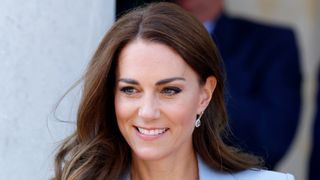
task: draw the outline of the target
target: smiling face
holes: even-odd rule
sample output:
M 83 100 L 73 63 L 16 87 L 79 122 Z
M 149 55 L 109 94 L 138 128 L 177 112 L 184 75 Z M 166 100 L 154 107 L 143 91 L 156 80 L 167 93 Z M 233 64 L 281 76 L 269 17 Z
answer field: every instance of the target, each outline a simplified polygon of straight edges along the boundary
M 198 76 L 185 62 L 177 53 L 165 45 L 138 39 L 127 45 L 121 52 L 118 61 L 116 76 L 115 97 L 115 107 L 118 126 L 122 134 L 133 151 L 133 157 L 137 157 L 145 160 L 156 160 L 180 153 L 184 153 L 188 154 L 193 151 L 192 144 L 192 136 L 196 115 L 201 113 L 207 105 L 210 94 L 204 87 L 200 85 Z

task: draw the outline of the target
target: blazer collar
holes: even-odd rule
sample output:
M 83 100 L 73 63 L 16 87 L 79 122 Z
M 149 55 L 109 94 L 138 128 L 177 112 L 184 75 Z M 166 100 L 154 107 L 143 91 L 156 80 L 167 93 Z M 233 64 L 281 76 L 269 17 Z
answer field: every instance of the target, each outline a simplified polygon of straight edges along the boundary
M 198 160 L 199 176 L 199 180 L 210 180 L 214 179 L 225 180 L 234 180 L 234 176 L 230 173 L 224 172 L 220 172 L 211 168 L 205 164 L 205 163 L 199 155 L 198 156 Z

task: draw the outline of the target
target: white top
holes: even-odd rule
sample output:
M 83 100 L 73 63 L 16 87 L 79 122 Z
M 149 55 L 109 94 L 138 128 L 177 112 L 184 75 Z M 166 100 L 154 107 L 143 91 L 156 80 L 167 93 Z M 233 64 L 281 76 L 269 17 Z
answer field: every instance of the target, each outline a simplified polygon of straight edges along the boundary
M 199 177 L 199 180 L 294 180 L 294 177 L 290 174 L 286 173 L 282 173 L 273 171 L 256 169 L 251 169 L 243 171 L 236 173 L 220 172 L 212 169 L 207 166 L 202 159 L 198 156 Z M 128 170 L 127 172 L 123 177 L 124 180 L 130 180 L 130 174 Z

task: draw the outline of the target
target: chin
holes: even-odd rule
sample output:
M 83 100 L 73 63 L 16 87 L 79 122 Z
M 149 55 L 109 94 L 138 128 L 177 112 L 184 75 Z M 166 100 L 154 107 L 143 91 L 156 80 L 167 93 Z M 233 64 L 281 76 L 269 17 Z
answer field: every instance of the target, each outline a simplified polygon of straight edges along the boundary
M 166 157 L 167 155 L 167 153 L 163 152 L 161 152 L 159 148 L 145 148 L 137 150 L 133 150 L 133 157 L 139 159 L 139 160 L 150 161 L 160 160 Z

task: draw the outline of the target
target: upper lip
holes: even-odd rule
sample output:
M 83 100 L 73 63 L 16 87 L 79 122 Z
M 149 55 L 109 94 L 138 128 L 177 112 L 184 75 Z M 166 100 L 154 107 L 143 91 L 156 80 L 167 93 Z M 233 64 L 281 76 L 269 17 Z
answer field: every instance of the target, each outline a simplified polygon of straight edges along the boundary
M 133 127 L 140 128 L 148 130 L 162 129 L 169 129 L 165 127 L 147 127 L 139 126 L 135 126 Z

